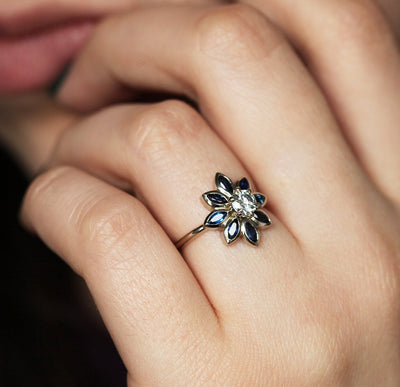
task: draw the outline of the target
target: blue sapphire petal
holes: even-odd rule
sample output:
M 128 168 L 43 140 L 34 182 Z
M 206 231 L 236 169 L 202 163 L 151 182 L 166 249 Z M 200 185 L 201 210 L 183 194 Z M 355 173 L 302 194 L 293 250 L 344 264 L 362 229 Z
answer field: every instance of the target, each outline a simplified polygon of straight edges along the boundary
M 259 235 L 257 229 L 249 222 L 245 222 L 244 227 L 244 234 L 248 242 L 254 245 L 258 245 L 259 239 Z
M 215 208 L 220 207 L 224 207 L 227 203 L 228 205 L 228 198 L 224 195 L 221 193 L 217 191 L 211 191 L 203 194 L 203 198 L 206 202 L 209 205 Z
M 207 227 L 219 227 L 225 220 L 228 214 L 228 212 L 226 211 L 214 211 L 209 214 L 205 220 L 204 225 Z
M 242 178 L 237 184 L 240 189 L 245 190 L 249 189 L 250 187 L 250 185 L 247 179 L 246 178 Z
M 240 222 L 236 217 L 229 222 L 225 228 L 224 233 L 225 239 L 228 244 L 232 243 L 239 237 L 240 233 Z
M 233 194 L 234 187 L 232 181 L 226 176 L 220 173 L 217 173 L 215 179 L 216 186 L 219 191 L 229 196 Z
M 259 193 L 255 193 L 257 194 L 254 194 L 254 196 L 257 202 L 260 206 L 261 207 L 265 204 L 266 200 L 266 198 L 263 194 Z
M 254 212 L 253 216 L 254 220 L 260 225 L 263 226 L 271 225 L 271 221 L 267 214 L 265 212 L 258 210 Z

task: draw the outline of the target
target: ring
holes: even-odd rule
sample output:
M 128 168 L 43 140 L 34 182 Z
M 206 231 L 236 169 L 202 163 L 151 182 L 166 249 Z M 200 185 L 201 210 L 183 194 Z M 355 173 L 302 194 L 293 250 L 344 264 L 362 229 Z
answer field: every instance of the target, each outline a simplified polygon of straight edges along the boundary
M 232 180 L 221 173 L 216 173 L 215 182 L 217 190 L 206 192 L 202 195 L 205 202 L 213 209 L 205 219 L 204 223 L 187 234 L 176 242 L 175 246 L 179 249 L 207 229 L 213 229 L 224 228 L 224 238 L 227 245 L 234 243 L 242 234 L 251 245 L 258 246 L 260 238 L 258 227 L 271 226 L 271 221 L 267 213 L 259 209 L 265 206 L 266 202 L 266 196 L 260 193 L 251 191 L 249 182 L 245 177 L 233 184 Z

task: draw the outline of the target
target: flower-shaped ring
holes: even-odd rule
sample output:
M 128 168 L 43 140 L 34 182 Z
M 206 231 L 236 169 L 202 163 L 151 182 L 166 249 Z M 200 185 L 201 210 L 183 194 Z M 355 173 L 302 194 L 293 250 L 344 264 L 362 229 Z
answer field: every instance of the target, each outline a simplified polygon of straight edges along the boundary
M 250 184 L 246 178 L 243 178 L 234 184 L 229 178 L 221 173 L 217 173 L 215 177 L 215 182 L 217 190 L 207 192 L 202 195 L 205 202 L 213 209 L 208 215 L 202 225 L 193 230 L 182 238 L 175 244 L 177 248 L 180 248 L 202 232 L 209 228 L 223 228 L 224 232 L 224 238 L 227 244 L 230 245 L 243 235 L 250 244 L 257 246 L 260 239 L 258 228 L 271 225 L 270 219 L 267 213 L 260 209 L 266 205 L 266 197 L 260 193 L 253 193 L 250 188 Z

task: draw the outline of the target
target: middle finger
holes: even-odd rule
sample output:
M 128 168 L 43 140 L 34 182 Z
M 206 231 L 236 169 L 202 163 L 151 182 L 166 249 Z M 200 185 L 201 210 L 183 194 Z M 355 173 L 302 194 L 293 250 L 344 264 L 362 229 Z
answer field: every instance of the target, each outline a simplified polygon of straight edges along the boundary
M 252 173 L 260 190 L 268 190 L 273 208 L 283 222 L 299 240 L 315 242 L 332 230 L 332 225 L 341 225 L 341 209 L 345 203 L 354 208 L 367 207 L 377 199 L 377 193 L 345 141 L 324 97 L 291 47 L 277 30 L 260 14 L 246 6 L 228 6 L 219 8 L 161 7 L 140 10 L 105 23 L 76 64 L 60 95 L 61 101 L 74 101 L 77 107 L 94 108 L 106 104 L 118 96 L 122 84 L 142 88 L 162 90 L 186 94 L 197 101 L 203 114 L 240 158 L 245 167 Z M 349 233 L 355 225 L 348 221 Z M 323 212 L 325 221 L 320 220 Z

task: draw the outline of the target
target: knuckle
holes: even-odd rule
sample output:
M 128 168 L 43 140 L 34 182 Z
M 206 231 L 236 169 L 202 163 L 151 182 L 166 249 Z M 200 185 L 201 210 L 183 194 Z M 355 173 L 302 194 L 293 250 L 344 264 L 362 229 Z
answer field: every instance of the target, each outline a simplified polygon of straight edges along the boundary
M 390 37 L 391 33 L 389 25 L 383 14 L 372 0 L 353 0 L 351 1 L 346 1 L 343 6 L 336 7 L 333 12 L 328 23 L 328 28 L 324 29 L 332 38 L 342 46 L 365 46 L 369 48 L 373 45 L 381 45 L 385 36 Z
M 57 166 L 46 171 L 37 176 L 30 185 L 25 195 L 25 202 L 29 201 L 35 203 L 39 199 L 43 199 L 46 195 L 47 191 L 51 188 L 54 182 L 59 179 L 62 180 L 63 178 L 74 170 L 74 168 L 69 166 Z
M 337 308 L 333 313 L 330 307 L 321 305 L 319 298 L 315 298 L 308 303 L 305 303 L 302 310 L 299 310 L 299 319 L 296 325 L 296 338 L 295 342 L 291 342 L 291 348 L 284 357 L 277 360 L 286 363 L 287 370 L 286 379 L 281 383 L 290 385 L 296 381 L 302 382 L 297 385 L 327 385 L 334 382 L 334 385 L 340 385 L 344 382 L 340 380 L 344 370 L 348 369 L 349 363 L 354 345 L 352 338 L 353 327 L 346 322 L 346 317 L 341 314 Z M 337 318 L 341 318 L 339 325 Z
M 135 115 L 128 125 L 127 131 L 129 146 L 135 150 L 136 154 L 143 158 L 147 161 L 155 163 L 160 162 L 164 164 L 169 155 L 180 147 L 184 146 L 189 140 L 197 137 L 202 127 L 202 123 L 201 119 L 194 109 L 181 101 L 173 100 L 169 100 L 155 105 L 142 111 L 139 115 Z
M 214 61 L 221 62 L 235 69 L 242 64 L 258 61 L 272 54 L 273 51 L 285 41 L 282 34 L 268 23 L 264 17 L 256 10 L 248 6 L 240 4 L 230 5 L 207 11 L 199 20 L 196 26 L 196 38 L 198 49 L 200 53 L 200 58 L 204 56 Z
M 275 345 L 271 345 L 276 339 L 276 332 L 267 338 L 269 347 L 264 340 L 256 337 L 250 340 L 246 340 L 235 344 L 235 353 L 245 355 L 234 359 L 235 366 L 231 368 L 236 370 L 235 379 L 243 382 L 237 385 L 246 385 L 246 381 L 252 380 L 248 385 L 256 385 L 258 379 L 267 379 L 272 377 L 278 385 L 327 385 L 335 380 L 338 386 L 341 373 L 347 366 L 346 351 L 348 347 L 343 344 L 343 340 L 339 337 L 332 323 L 328 324 L 321 322 L 322 318 L 318 317 L 318 321 L 310 321 L 310 317 L 304 316 L 304 321 L 296 326 L 296 339 L 285 342 L 287 350 L 277 354 Z M 278 371 L 283 363 L 286 371 L 284 375 Z M 280 341 L 278 345 L 283 345 Z
M 327 329 L 316 327 L 307 335 L 303 335 L 304 343 L 301 352 L 297 358 L 299 361 L 295 362 L 294 379 L 305 378 L 304 385 L 324 385 L 329 381 L 339 385 L 344 381 L 340 380 L 344 370 L 348 369 L 348 363 L 347 354 L 349 350 L 348 348 L 351 344 L 347 342 L 347 346 L 337 337 L 337 333 L 331 328 Z
M 69 166 L 58 166 L 47 170 L 36 177 L 29 186 L 24 196 L 21 211 L 21 220 L 27 227 L 37 229 L 40 225 L 38 222 L 38 214 L 47 208 L 47 201 L 53 194 L 53 188 L 58 180 L 63 181 L 68 175 L 74 171 L 74 168 Z
M 105 270 L 114 269 L 122 269 L 127 262 L 125 257 L 134 258 L 135 245 L 138 245 L 138 251 L 140 251 L 140 244 L 138 240 L 140 232 L 138 231 L 145 228 L 144 222 L 140 216 L 136 206 L 132 206 L 132 200 L 128 201 L 124 194 L 121 193 L 99 198 L 97 195 L 92 201 L 89 197 L 82 206 L 76 208 L 73 217 L 75 220 L 83 250 L 89 252 L 81 270 L 85 278 L 92 272 L 91 268 L 95 266 L 97 272 L 101 266 Z M 147 237 L 145 235 L 140 237 L 142 239 Z
M 327 379 L 331 381 L 336 380 L 342 375 L 342 370 L 347 368 L 350 353 L 354 344 L 350 339 L 353 327 L 344 322 L 348 319 L 342 313 L 337 305 L 333 308 L 321 306 L 319 300 L 315 298 L 304 306 L 308 307 L 303 310 L 304 315 L 297 328 L 297 337 L 296 342 L 301 345 L 294 347 L 288 366 L 291 371 L 292 378 L 295 380 L 301 377 L 307 377 L 304 381 L 304 385 L 325 385 Z M 341 328 L 338 330 L 337 319 L 339 315 L 342 320 L 340 324 Z M 319 310 L 316 310 L 316 303 L 318 303 Z M 311 310 L 314 315 L 310 315 Z

